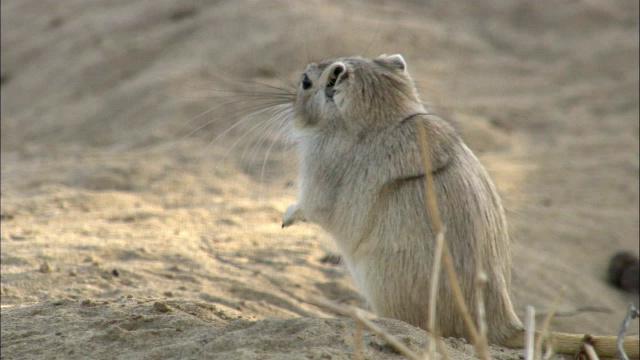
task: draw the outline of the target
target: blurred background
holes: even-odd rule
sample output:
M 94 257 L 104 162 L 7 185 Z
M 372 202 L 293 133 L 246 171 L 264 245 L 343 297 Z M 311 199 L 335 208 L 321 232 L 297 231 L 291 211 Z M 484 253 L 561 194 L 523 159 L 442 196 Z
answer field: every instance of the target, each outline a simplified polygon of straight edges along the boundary
M 530 304 L 543 316 L 563 286 L 566 290 L 553 326 L 554 330 L 616 334 L 629 302 L 639 300 L 605 284 L 608 258 L 619 249 L 638 254 L 639 220 L 638 2 L 621 0 L 461 1 L 256 1 L 96 0 L 92 1 L 4 0 L 1 5 L 1 87 L 2 305 L 13 305 L 59 298 L 111 299 L 123 296 L 194 299 L 232 308 L 253 317 L 331 316 L 304 301 L 313 294 L 353 305 L 364 306 L 343 268 L 318 261 L 333 245 L 319 229 L 308 224 L 280 230 L 280 214 L 295 198 L 296 160 L 285 130 L 269 119 L 269 113 L 248 116 L 270 103 L 252 92 L 276 92 L 275 86 L 292 92 L 307 63 L 341 56 L 402 54 L 425 102 L 437 113 L 452 120 L 492 175 L 505 201 L 514 242 L 514 297 L 518 315 Z

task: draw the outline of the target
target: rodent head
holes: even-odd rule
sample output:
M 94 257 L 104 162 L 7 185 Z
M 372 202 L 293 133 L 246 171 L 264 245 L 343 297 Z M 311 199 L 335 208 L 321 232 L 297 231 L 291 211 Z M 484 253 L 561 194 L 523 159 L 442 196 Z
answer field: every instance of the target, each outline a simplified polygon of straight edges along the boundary
M 382 128 L 399 121 L 412 114 L 424 111 L 412 79 L 408 73 L 406 63 L 401 55 L 383 55 L 374 59 L 356 57 L 342 58 L 309 64 L 301 78 L 294 106 L 296 116 L 294 126 L 299 129 L 321 131 L 325 130 L 334 132 L 341 130 L 357 133 L 377 128 Z

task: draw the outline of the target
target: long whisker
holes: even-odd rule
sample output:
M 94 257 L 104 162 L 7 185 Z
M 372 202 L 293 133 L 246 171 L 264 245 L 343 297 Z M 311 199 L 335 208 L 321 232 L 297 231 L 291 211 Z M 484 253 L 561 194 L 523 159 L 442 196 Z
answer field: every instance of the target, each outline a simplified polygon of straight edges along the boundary
M 291 97 L 279 96 L 270 96 L 266 93 L 255 93 L 261 96 L 248 96 L 238 95 L 229 97 L 236 98 L 225 102 L 217 106 L 212 107 L 201 113 L 191 118 L 182 125 L 176 132 L 177 133 L 195 120 L 208 114 L 215 110 L 238 103 L 253 99 L 262 100 L 270 100 L 270 102 L 254 104 L 250 107 L 249 110 L 257 108 L 264 107 L 270 107 L 270 106 L 292 101 Z M 218 119 L 214 119 L 203 124 L 192 130 L 175 142 L 181 142 L 195 133 L 214 123 Z M 243 112 L 248 110 L 246 107 L 245 109 L 238 110 L 237 113 Z M 234 115 L 233 112 L 225 115 Z
M 233 120 L 237 119 L 236 115 L 241 115 L 247 111 L 251 111 L 255 109 L 263 109 L 265 110 L 276 105 L 280 105 L 284 103 L 281 101 L 272 101 L 268 102 L 265 102 L 252 105 L 246 108 L 236 110 L 225 115 L 230 119 Z M 216 122 L 221 118 L 216 118 L 201 125 L 191 131 L 182 137 L 177 141 L 181 141 L 189 137 L 195 133 Z M 247 118 L 240 121 L 227 130 L 231 130 L 237 126 L 242 122 L 250 119 L 250 117 L 245 117 Z M 228 104 L 232 104 L 238 103 L 243 101 L 240 100 L 235 100 L 227 103 Z
M 262 144 L 274 126 L 275 123 L 272 121 L 263 121 L 264 126 L 256 129 L 255 134 L 249 141 L 241 155 L 240 159 L 246 159 L 246 158 L 251 159 L 250 163 L 254 159 Z M 252 150 L 249 155 L 245 158 L 245 154 L 246 154 L 249 149 L 253 149 Z M 258 144 L 252 145 L 256 139 Z
M 289 91 L 284 90 L 280 91 L 262 91 L 234 90 L 212 89 L 208 90 L 203 90 L 203 92 L 221 93 L 225 93 L 232 94 L 228 96 L 237 95 L 235 96 L 254 95 L 277 96 L 284 96 L 292 98 L 296 95 Z
M 249 158 L 253 161 L 257 153 L 260 149 L 263 143 L 275 127 L 276 129 L 279 124 L 282 116 L 281 112 L 285 111 L 289 106 L 281 107 L 273 107 L 274 112 L 273 115 L 269 121 L 270 126 L 266 128 L 262 132 L 263 135 L 258 143 L 255 147 Z
M 231 141 L 224 144 L 230 144 L 214 162 L 215 168 L 222 164 L 239 146 L 243 148 L 238 159 L 241 163 L 246 160 L 256 165 L 255 170 L 260 169 L 260 194 L 266 178 L 269 179 L 268 172 L 269 158 L 278 151 L 285 150 L 291 146 L 290 137 L 285 135 L 289 129 L 288 125 L 293 115 L 293 106 L 296 96 L 296 86 L 282 78 L 277 77 L 278 81 L 285 86 L 273 85 L 256 81 L 240 81 L 234 80 L 234 84 L 243 83 L 250 85 L 254 88 L 236 89 L 205 89 L 189 93 L 194 98 L 211 99 L 217 104 L 192 117 L 176 130 L 176 134 L 183 133 L 176 142 L 183 141 L 206 128 L 222 121 L 224 125 L 220 128 L 216 126 L 211 140 L 202 149 L 201 154 L 205 154 L 209 148 L 225 137 L 229 137 Z M 199 120 L 213 113 L 217 114 L 203 122 Z M 262 165 L 257 158 L 263 156 Z M 233 132 L 239 136 L 228 136 Z M 258 171 L 252 171 L 256 176 Z
M 291 93 L 291 89 L 295 89 L 294 85 L 290 88 L 283 88 L 272 85 L 256 81 L 246 82 L 245 80 L 244 83 L 251 83 L 255 85 L 256 84 L 269 88 L 280 91 L 285 91 L 289 93 Z
M 295 96 L 295 86 L 290 85 L 286 88 L 280 87 L 256 81 L 242 81 L 243 83 L 247 83 L 253 85 L 257 84 L 272 91 L 250 90 L 234 90 L 216 89 L 208 90 L 214 93 L 228 93 L 230 98 L 237 98 L 240 100 L 255 100 L 259 99 L 266 100 L 274 100 L 279 99 L 289 101 L 293 101 Z M 197 119 L 205 115 L 210 113 L 214 110 L 229 105 L 226 103 L 215 107 L 213 107 L 193 117 L 186 122 L 184 124 L 178 131 Z M 279 78 L 281 82 L 285 82 Z M 219 98 L 221 96 L 214 96 Z
M 292 113 L 289 109 L 289 111 L 285 110 L 279 114 L 281 118 L 276 119 L 277 123 L 280 128 L 276 134 L 275 138 L 272 141 L 265 154 L 263 162 L 261 171 L 260 184 L 261 188 L 264 182 L 264 178 L 267 161 L 270 154 L 274 146 L 278 142 L 279 138 L 289 129 L 286 127 L 287 121 Z
M 212 124 L 216 122 L 220 118 L 216 118 L 203 124 L 192 130 L 185 135 L 176 141 L 182 141 L 187 138 L 199 131 Z M 188 121 L 190 122 L 194 120 L 194 119 L 202 116 L 214 110 L 219 108 L 220 106 L 212 108 L 197 116 Z M 258 104 L 256 105 L 252 105 L 249 109 L 250 110 L 263 107 L 266 105 L 264 104 Z M 247 109 L 241 109 L 229 114 L 233 115 L 241 113 L 247 110 Z M 232 104 L 241 101 L 233 101 L 220 105 L 222 106 Z M 235 127 L 240 124 L 236 124 L 229 129 L 229 130 Z M 272 104 L 266 104 L 268 106 Z
M 215 137 L 203 150 L 203 153 L 210 146 L 215 143 L 220 139 L 237 127 L 242 125 L 255 119 L 254 117 L 258 114 L 267 110 L 268 109 L 262 108 L 245 116 L 244 116 L 237 121 L 231 126 Z M 206 126 L 213 122 L 212 121 L 202 126 Z
M 238 138 L 229 148 L 222 157 L 220 161 L 224 160 L 232 149 L 246 136 L 257 127 L 263 123 L 259 123 L 254 126 Z M 241 121 L 243 121 L 246 119 L 250 119 L 255 118 L 259 115 L 269 111 L 273 111 L 272 107 L 264 108 L 256 111 L 244 117 Z M 227 133 L 235 127 L 234 125 L 216 137 L 212 142 L 213 143 L 222 136 Z
M 296 85 L 292 82 L 281 77 L 276 75 L 276 77 L 279 81 L 285 85 L 290 89 L 296 89 Z

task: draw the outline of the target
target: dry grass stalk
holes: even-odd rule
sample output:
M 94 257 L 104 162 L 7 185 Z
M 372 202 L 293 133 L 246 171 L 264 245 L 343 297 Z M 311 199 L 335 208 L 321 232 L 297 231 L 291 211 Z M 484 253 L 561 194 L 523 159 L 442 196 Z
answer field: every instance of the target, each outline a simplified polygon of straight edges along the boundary
M 628 329 L 629 323 L 632 319 L 640 317 L 640 311 L 634 307 L 633 304 L 629 304 L 627 314 L 621 325 L 621 328 L 617 337 L 616 342 L 616 346 L 619 358 L 623 360 L 627 360 L 629 359 L 624 349 L 624 343 L 625 335 Z
M 482 360 L 489 360 L 488 351 L 487 330 L 485 314 L 485 308 L 483 291 L 488 279 L 483 267 L 484 265 L 482 261 L 484 258 L 483 250 L 479 247 L 476 254 L 476 273 L 475 284 L 476 300 L 477 320 L 479 336 L 478 352 Z
M 325 299 L 315 297 L 309 302 L 323 308 L 330 310 L 340 315 L 352 318 L 356 323 L 360 323 L 365 328 L 384 339 L 387 343 L 393 347 L 404 356 L 411 360 L 423 360 L 423 358 L 410 349 L 404 344 L 389 334 L 365 317 L 359 309 L 343 306 L 327 300 Z
M 483 345 L 483 341 L 479 336 L 463 297 L 455 270 L 451 259 L 451 255 L 448 247 L 445 242 L 441 254 L 447 278 L 450 283 L 453 296 L 469 332 L 470 337 L 472 342 L 476 348 L 476 352 L 484 359 L 488 359 L 488 355 L 486 349 Z M 425 200 L 434 230 L 439 235 L 442 231 L 442 225 L 436 199 L 432 171 L 431 159 L 427 142 L 425 128 L 418 123 L 416 123 L 417 134 L 425 171 Z
M 442 358 L 442 360 L 450 360 L 450 358 L 446 347 L 444 342 L 442 338 L 438 336 L 433 337 L 435 338 L 438 349 Z
M 534 360 L 534 347 L 535 325 L 535 309 L 531 306 L 526 306 L 525 325 L 525 360 Z
M 440 338 L 436 328 L 436 318 L 437 314 L 436 310 L 437 298 L 437 294 L 439 283 L 439 277 L 441 266 L 442 251 L 444 243 L 444 229 L 441 229 L 436 238 L 436 248 L 435 257 L 433 265 L 431 284 L 429 295 L 430 296 L 429 303 L 429 315 L 427 331 L 434 336 L 429 339 L 427 353 L 430 358 L 434 358 L 435 354 L 435 346 L 436 338 Z
M 428 144 L 427 144 L 425 128 L 418 123 L 416 123 L 417 132 L 423 163 L 423 167 L 425 171 L 425 200 L 430 218 L 435 232 L 440 234 L 442 225 L 439 211 L 435 194 L 435 188 L 432 173 L 432 164 Z
M 478 344 L 480 340 L 479 334 L 476 329 L 468 309 L 464 301 L 464 299 L 455 271 L 448 246 L 444 245 L 443 248 L 442 258 L 445 271 L 447 276 L 447 280 L 449 280 L 454 299 L 460 311 L 467 326 L 471 340 L 473 344 Z
M 552 358 L 555 353 L 552 346 L 548 346 L 545 351 L 545 353 L 542 359 L 544 360 L 548 360 Z
M 550 309 L 546 315 L 543 321 L 542 326 L 539 332 L 538 331 L 539 336 L 536 340 L 534 350 L 534 356 L 540 357 L 542 353 L 542 346 L 544 341 L 547 341 L 547 353 L 545 357 L 549 356 L 550 357 L 552 353 L 552 347 L 550 325 L 552 319 L 556 312 L 558 306 L 564 294 L 566 287 L 563 286 L 559 293 L 556 297 Z
M 362 325 L 361 323 L 356 321 L 355 327 L 354 340 L 354 360 L 361 360 L 362 358 Z
M 595 350 L 592 345 L 588 344 L 589 343 L 584 343 L 583 345 L 583 349 L 589 359 L 590 360 L 599 360 L 599 358 Z
M 485 315 L 485 310 L 483 293 L 483 289 L 487 281 L 486 273 L 484 272 L 480 261 L 478 261 L 477 264 L 476 290 L 478 325 L 480 343 L 478 347 L 480 348 L 479 355 L 482 360 L 489 360 L 488 353 L 487 330 Z

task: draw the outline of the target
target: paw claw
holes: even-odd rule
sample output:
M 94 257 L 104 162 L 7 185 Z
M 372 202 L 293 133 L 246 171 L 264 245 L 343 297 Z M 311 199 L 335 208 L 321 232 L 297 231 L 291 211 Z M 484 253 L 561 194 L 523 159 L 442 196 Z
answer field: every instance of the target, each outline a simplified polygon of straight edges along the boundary
M 304 221 L 304 217 L 302 215 L 301 210 L 298 205 L 297 203 L 290 205 L 286 210 L 283 216 L 282 228 L 284 228 L 294 224 L 296 222 L 300 221 Z

